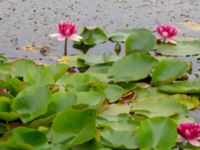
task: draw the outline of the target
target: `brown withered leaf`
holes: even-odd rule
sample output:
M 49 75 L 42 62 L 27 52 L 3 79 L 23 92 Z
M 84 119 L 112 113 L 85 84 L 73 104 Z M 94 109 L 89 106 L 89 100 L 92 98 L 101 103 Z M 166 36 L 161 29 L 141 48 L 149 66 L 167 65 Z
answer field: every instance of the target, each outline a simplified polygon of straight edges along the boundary
M 21 48 L 22 50 L 27 51 L 31 51 L 40 50 L 40 47 L 36 46 L 37 45 L 33 43 L 32 45 L 25 46 Z
M 133 90 L 130 91 L 126 93 L 119 99 L 118 103 L 124 104 L 128 104 L 134 100 L 135 100 L 136 96 L 136 92 Z
M 107 99 L 105 99 L 101 106 L 98 110 L 98 112 L 101 112 L 105 110 L 109 105 L 109 100 Z
M 200 24 L 199 24 L 188 20 L 184 22 L 184 26 L 188 28 L 193 30 L 200 31 Z

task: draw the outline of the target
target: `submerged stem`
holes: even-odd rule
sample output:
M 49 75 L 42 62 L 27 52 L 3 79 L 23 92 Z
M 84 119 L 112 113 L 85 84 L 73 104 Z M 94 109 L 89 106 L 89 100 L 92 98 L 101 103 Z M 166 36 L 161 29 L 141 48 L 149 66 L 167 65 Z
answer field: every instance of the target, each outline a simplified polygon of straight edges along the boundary
M 64 44 L 64 56 L 67 56 L 67 37 Z

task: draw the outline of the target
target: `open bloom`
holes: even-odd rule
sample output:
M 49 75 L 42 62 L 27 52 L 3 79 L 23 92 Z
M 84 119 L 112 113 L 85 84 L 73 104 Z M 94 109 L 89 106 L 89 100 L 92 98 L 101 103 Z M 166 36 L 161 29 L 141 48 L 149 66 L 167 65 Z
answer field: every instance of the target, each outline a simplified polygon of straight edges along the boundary
M 156 31 L 159 35 L 159 39 L 163 40 L 165 43 L 165 41 L 173 44 L 176 44 L 176 42 L 177 41 L 173 40 L 173 37 L 177 35 L 179 31 L 176 27 L 168 25 L 157 25 L 156 27 Z
M 51 34 L 50 37 L 55 38 L 61 41 L 63 41 L 69 38 L 70 39 L 74 41 L 79 41 L 83 38 L 82 37 L 76 34 L 77 30 L 77 28 L 76 24 L 67 22 L 61 22 L 57 25 L 57 29 L 58 33 Z
M 187 122 L 185 123 L 183 123 L 179 124 L 178 129 L 177 127 L 177 131 L 181 136 L 183 138 L 191 144 L 195 146 L 200 146 L 200 142 L 198 141 L 200 138 L 200 124 L 195 123 L 191 123 Z

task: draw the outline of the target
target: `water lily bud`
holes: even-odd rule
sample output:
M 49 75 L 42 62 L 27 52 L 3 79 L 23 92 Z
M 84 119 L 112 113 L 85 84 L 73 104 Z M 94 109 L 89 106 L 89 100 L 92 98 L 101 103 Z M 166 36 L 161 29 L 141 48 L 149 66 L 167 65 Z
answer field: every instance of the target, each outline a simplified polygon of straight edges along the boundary
M 117 55 L 119 55 L 121 51 L 121 46 L 119 42 L 118 41 L 115 45 L 115 49 L 114 50 Z

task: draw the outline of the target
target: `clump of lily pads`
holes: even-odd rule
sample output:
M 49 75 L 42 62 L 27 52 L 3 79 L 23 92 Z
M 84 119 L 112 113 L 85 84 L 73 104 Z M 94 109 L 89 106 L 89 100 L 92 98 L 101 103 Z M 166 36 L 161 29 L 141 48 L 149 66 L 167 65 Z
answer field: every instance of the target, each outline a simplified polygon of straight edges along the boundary
M 174 56 L 185 54 L 186 55 L 196 53 L 198 48 L 199 40 L 176 39 L 177 43 L 172 38 L 176 35 L 178 31 L 175 27 L 167 25 L 159 25 L 156 29 L 160 38 L 157 38 L 152 31 L 145 29 L 138 29 L 122 30 L 109 35 L 102 29 L 97 27 L 85 27 L 80 35 L 76 35 L 77 28 L 75 24 L 65 22 L 61 22 L 58 26 L 58 33 L 51 36 L 65 41 L 65 56 L 67 53 L 67 39 L 77 40 L 74 45 L 91 47 L 108 41 L 109 40 L 117 44 L 115 52 L 107 52 L 103 54 L 95 55 L 84 54 L 86 55 L 69 56 L 55 64 L 39 64 L 29 60 L 22 60 L 10 61 L 2 56 L 0 64 L 0 149 L 45 150 L 76 150 L 80 149 L 95 150 L 103 150 L 122 149 L 126 150 L 151 149 L 167 150 L 168 149 L 198 149 L 199 145 L 200 131 L 200 126 L 189 112 L 199 107 L 199 102 L 200 82 L 199 77 L 192 80 L 191 79 L 195 72 L 191 71 L 192 67 L 190 62 L 184 60 L 179 57 L 169 57 L 168 53 Z M 119 52 L 119 47 L 124 44 L 125 50 L 124 54 Z M 155 51 L 161 53 L 159 56 L 154 54 Z M 166 53 L 168 57 L 164 57 Z

